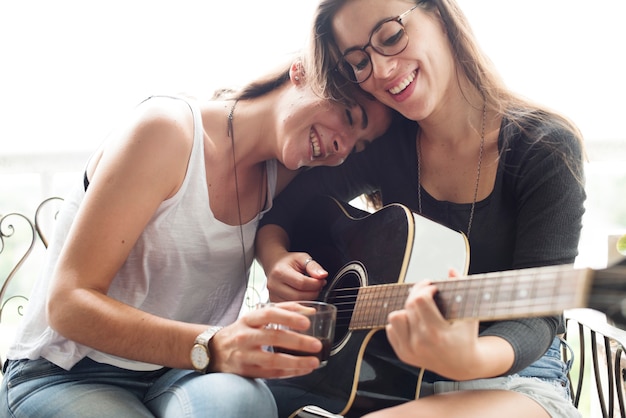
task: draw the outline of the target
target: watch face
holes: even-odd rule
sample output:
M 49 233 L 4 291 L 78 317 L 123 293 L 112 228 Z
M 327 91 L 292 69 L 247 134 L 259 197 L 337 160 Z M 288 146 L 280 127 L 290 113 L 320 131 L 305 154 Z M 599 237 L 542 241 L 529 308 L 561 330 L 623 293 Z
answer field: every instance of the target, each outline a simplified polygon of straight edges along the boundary
M 205 347 L 199 344 L 195 344 L 191 351 L 191 361 L 195 369 L 199 370 L 203 370 L 207 367 L 209 362 L 209 358 Z

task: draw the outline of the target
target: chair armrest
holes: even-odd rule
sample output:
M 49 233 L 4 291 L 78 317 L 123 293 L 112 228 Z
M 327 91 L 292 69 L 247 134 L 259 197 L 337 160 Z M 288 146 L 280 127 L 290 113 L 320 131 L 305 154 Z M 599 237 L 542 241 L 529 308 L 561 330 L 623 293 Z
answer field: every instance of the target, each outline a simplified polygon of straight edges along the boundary
M 563 350 L 564 361 L 571 361 L 573 366 L 569 374 L 571 391 L 574 405 L 579 409 L 587 402 L 580 402 L 585 398 L 592 409 L 601 412 L 601 417 L 626 416 L 626 409 L 624 401 L 625 395 L 626 361 L 626 331 L 616 327 L 608 323 L 604 314 L 590 309 L 574 309 L 563 312 L 568 329 L 565 338 L 574 351 L 574 356 L 570 359 L 567 350 Z

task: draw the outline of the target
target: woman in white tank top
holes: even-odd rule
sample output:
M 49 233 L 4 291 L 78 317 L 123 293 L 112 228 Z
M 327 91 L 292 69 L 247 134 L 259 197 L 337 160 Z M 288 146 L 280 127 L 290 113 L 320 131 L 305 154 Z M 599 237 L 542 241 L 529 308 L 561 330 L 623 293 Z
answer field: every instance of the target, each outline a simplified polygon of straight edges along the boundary
M 0 397 L 0 414 L 15 417 L 51 416 L 78 417 L 184 416 L 247 417 L 275 417 L 277 412 L 271 394 L 260 379 L 306 374 L 320 365 L 314 354 L 322 348 L 316 339 L 293 333 L 278 333 L 265 327 L 269 322 L 306 329 L 306 318 L 281 309 L 254 310 L 239 317 L 253 255 L 253 242 L 258 220 L 271 206 L 272 199 L 303 167 L 340 164 L 352 151 L 359 150 L 386 130 L 392 116 L 385 107 L 366 97 L 353 106 L 322 100 L 307 86 L 302 64 L 298 60 L 239 91 L 205 101 L 185 97 L 155 96 L 139 104 L 87 163 L 85 173 L 65 202 L 42 274 L 34 289 L 21 329 L 9 352 Z M 277 345 L 313 353 L 300 357 L 268 352 L 262 347 Z

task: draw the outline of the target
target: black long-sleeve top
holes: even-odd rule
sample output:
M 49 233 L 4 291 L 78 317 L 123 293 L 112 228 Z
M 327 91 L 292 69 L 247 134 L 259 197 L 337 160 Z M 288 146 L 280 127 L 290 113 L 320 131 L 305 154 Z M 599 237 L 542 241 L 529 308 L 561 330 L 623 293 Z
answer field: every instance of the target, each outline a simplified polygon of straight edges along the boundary
M 502 271 L 521 268 L 574 263 L 576 257 L 586 197 L 583 180 L 583 148 L 574 134 L 548 119 L 540 123 L 530 118 L 515 124 L 503 118 L 498 141 L 501 155 L 493 191 L 486 199 L 476 202 L 469 243 L 470 249 L 469 274 Z M 399 117 L 388 132 L 363 151 L 352 155 L 341 166 L 315 168 L 301 174 L 278 196 L 273 208 L 262 220 L 261 224 L 279 224 L 289 233 L 293 220 L 312 198 L 321 195 L 330 195 L 342 201 L 348 201 L 364 193 L 380 191 L 383 204 L 402 203 L 418 213 L 418 183 L 416 137 L 418 126 L 415 122 Z M 481 323 L 481 335 L 495 335 L 506 339 L 515 349 L 515 361 L 508 373 L 518 372 L 542 356 L 550 345 L 555 335 L 563 330 L 561 316 L 552 316 Z M 472 205 L 438 201 L 421 189 L 422 214 L 454 230 L 466 232 Z

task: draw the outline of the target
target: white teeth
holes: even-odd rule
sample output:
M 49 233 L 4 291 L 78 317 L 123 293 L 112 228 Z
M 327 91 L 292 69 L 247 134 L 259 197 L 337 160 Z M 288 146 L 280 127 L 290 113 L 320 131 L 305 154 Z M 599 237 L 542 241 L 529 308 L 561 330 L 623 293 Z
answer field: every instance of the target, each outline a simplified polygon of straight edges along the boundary
M 312 146 L 313 156 L 315 158 L 319 157 L 321 154 L 321 147 L 318 139 L 313 129 L 311 128 L 309 136 L 310 137 L 310 141 Z
M 388 90 L 390 93 L 395 95 L 400 93 L 401 92 L 414 80 L 416 75 L 416 71 L 413 71 L 413 72 L 403 80 L 396 86 Z

